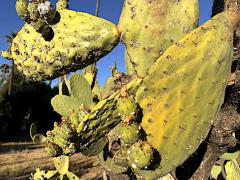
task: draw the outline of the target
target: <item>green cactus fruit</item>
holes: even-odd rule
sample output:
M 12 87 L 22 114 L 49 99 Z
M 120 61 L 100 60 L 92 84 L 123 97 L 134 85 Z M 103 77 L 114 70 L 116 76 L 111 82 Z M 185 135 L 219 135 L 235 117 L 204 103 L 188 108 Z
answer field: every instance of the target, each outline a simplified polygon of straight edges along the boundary
M 26 20 L 27 16 L 28 16 L 27 7 L 28 6 L 25 0 L 17 0 L 16 3 L 15 7 L 16 5 L 16 11 L 19 16 L 24 20 Z
M 61 148 L 57 145 L 53 143 L 48 142 L 45 148 L 46 151 L 49 156 L 53 157 L 61 155 L 63 152 Z
M 21 29 L 13 40 L 10 50 L 11 57 L 14 61 L 18 69 L 23 72 L 26 76 L 35 80 L 46 80 L 53 79 L 60 76 L 83 68 L 97 61 L 113 49 L 119 41 L 119 35 L 115 24 L 101 18 L 93 16 L 87 13 L 77 12 L 65 9 L 66 10 L 59 10 L 60 16 L 61 17 L 59 22 L 51 26 L 49 37 L 44 37 L 34 29 L 31 25 L 27 24 Z M 3 52 L 2 55 L 6 55 Z
M 46 21 L 41 18 L 38 18 L 37 21 L 31 24 L 36 31 L 41 31 L 43 27 L 47 26 L 47 25 Z
M 56 8 L 59 12 L 59 10 L 67 9 L 69 6 L 68 2 L 70 1 L 68 0 L 58 0 L 58 2 L 56 4 Z
M 130 145 L 135 143 L 139 138 L 139 132 L 140 126 L 138 124 L 134 123 L 133 123 L 129 125 L 125 125 L 123 122 L 120 127 L 119 125 L 119 132 L 120 136 L 121 144 L 126 145 Z
M 53 137 L 53 142 L 59 146 L 61 149 L 62 147 L 63 152 L 64 150 L 64 149 L 68 147 L 69 143 L 68 140 L 64 139 L 61 137 L 57 135 Z
M 140 168 L 146 168 L 147 166 L 150 162 L 152 158 L 153 154 L 153 150 L 152 147 L 146 142 L 141 141 L 137 142 L 130 147 L 127 152 L 127 157 L 129 166 L 133 169 Z
M 36 21 L 39 17 L 38 6 L 38 4 L 34 2 L 29 2 L 27 8 L 27 12 L 28 10 L 29 17 L 32 21 Z
M 73 130 L 69 124 L 67 123 L 62 123 L 59 125 L 55 125 L 54 130 L 53 128 L 53 133 L 56 134 L 62 138 L 67 140 L 72 138 L 72 136 L 73 138 L 75 134 Z
M 122 147 L 120 147 L 122 148 L 118 150 L 113 157 L 113 160 L 116 165 L 123 167 L 125 167 L 125 170 L 128 166 L 127 157 L 127 149 Z
M 173 0 L 167 1 L 157 0 L 153 1 L 125 0 L 122 12 L 118 26 L 119 32 L 122 33 L 123 42 L 125 43 L 126 47 L 127 53 L 129 57 L 126 64 L 131 63 L 136 73 L 139 77 L 143 77 L 147 75 L 149 71 L 149 69 L 167 48 L 182 38 L 197 26 L 198 22 L 199 14 L 198 0 L 183 0 L 179 1 Z
M 126 97 L 122 97 L 120 96 L 117 103 L 117 107 L 119 114 L 121 117 L 124 123 L 128 124 L 133 120 L 135 120 L 137 115 L 138 109 L 137 103 L 135 99 L 134 99 L 132 95 L 125 95 L 127 96 L 123 95 Z
M 78 112 L 72 111 L 69 116 L 69 120 L 71 124 L 72 127 L 75 128 L 80 124 L 81 120 L 79 119 Z
M 228 11 L 217 15 L 203 25 L 193 31 L 178 42 L 170 47 L 165 52 L 150 69 L 149 75 L 144 78 L 143 85 L 138 90 L 136 96 L 138 102 L 143 111 L 143 116 L 141 125 L 147 135 L 147 140 L 153 148 L 154 148 L 161 154 L 161 162 L 159 168 L 153 173 L 154 177 L 163 176 L 184 162 L 197 148 L 206 137 L 214 120 L 215 120 L 223 101 L 229 73 L 230 73 L 233 55 L 232 34 L 232 27 L 228 20 L 229 16 Z M 143 176 L 147 176 L 151 175 L 152 171 L 142 171 Z

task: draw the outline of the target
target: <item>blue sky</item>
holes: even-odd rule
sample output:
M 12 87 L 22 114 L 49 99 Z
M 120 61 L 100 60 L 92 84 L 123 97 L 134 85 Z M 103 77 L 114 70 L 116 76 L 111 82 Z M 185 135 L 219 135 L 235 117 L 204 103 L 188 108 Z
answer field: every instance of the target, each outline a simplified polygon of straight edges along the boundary
M 15 9 L 15 0 L 2 0 L 0 6 L 0 50 L 7 50 L 9 46 L 5 41 L 5 37 L 4 36 L 9 34 L 12 32 L 17 31 L 23 26 L 24 22 L 17 15 Z M 124 49 L 123 45 L 120 43 L 113 51 L 106 56 L 101 59 L 98 63 L 99 71 L 98 75 L 98 79 L 101 85 L 105 84 L 104 83 L 110 75 L 110 67 L 112 66 L 115 59 L 117 60 L 117 64 L 119 71 L 125 72 L 125 69 L 123 61 Z M 99 16 L 108 20 L 112 22 L 117 23 L 119 18 L 124 0 L 101 0 Z M 86 12 L 94 15 L 95 9 L 96 0 L 70 0 L 70 9 L 78 11 Z M 211 14 L 212 0 L 199 0 L 200 6 L 200 24 L 204 23 L 205 21 L 209 19 Z M 0 64 L 5 63 L 9 62 L 0 57 Z M 51 0 L 54 4 L 57 0 Z

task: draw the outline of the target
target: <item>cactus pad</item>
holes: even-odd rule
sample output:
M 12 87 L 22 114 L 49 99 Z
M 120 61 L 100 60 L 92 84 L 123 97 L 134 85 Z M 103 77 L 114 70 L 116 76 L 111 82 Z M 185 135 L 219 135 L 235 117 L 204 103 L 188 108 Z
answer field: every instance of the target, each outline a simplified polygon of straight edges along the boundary
M 197 0 L 183 0 L 179 1 L 173 0 L 166 1 L 160 0 L 156 0 L 152 1 L 148 0 L 141 1 L 137 0 L 125 0 L 123 9 L 118 26 L 120 32 L 123 36 L 123 41 L 126 45 L 127 54 L 129 57 L 126 56 L 126 61 L 130 60 L 138 76 L 143 77 L 148 73 L 149 69 L 164 51 L 171 45 L 182 38 L 197 26 L 198 18 L 199 17 L 198 2 Z M 127 61 L 128 68 L 131 69 Z
M 228 13 L 226 12 L 218 15 L 190 33 L 181 40 L 166 50 L 164 54 L 160 57 L 150 70 L 149 75 L 144 78 L 142 85 L 137 92 L 137 99 L 143 112 L 142 126 L 146 133 L 148 142 L 161 154 L 161 162 L 159 167 L 155 172 L 147 171 L 142 171 L 142 176 L 147 176 L 151 174 L 155 176 L 163 176 L 184 162 L 197 148 L 206 137 L 210 129 L 211 125 L 215 119 L 219 111 L 223 101 L 225 89 L 232 62 L 232 30 L 228 18 Z
M 13 58 L 16 65 L 26 76 L 35 80 L 41 80 L 52 79 L 72 71 L 86 67 L 86 66 L 95 62 L 113 49 L 118 42 L 119 37 L 116 26 L 112 23 L 106 20 L 85 13 L 72 11 L 65 9 L 59 11 L 61 17 L 59 22 L 51 26 L 53 32 L 52 38 L 45 40 L 42 35 L 35 30 L 31 25 L 27 24 L 21 29 L 13 40 L 10 50 L 11 58 Z

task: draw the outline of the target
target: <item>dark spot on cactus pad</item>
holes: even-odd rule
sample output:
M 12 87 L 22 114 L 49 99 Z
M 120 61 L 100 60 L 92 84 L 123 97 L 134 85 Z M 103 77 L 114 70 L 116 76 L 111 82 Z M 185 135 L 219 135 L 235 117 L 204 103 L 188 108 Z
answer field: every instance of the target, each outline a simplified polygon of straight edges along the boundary
M 54 24 L 56 24 L 60 21 L 61 17 L 60 13 L 58 12 L 56 12 L 55 17 L 51 20 L 53 21 L 48 22 L 53 25 Z
M 41 33 L 43 37 L 46 41 L 51 41 L 52 40 L 54 36 L 54 32 L 52 28 L 49 26 L 47 26 L 43 28 L 41 32 Z
M 149 123 L 152 123 L 153 121 L 152 117 L 151 119 L 150 117 L 148 120 Z

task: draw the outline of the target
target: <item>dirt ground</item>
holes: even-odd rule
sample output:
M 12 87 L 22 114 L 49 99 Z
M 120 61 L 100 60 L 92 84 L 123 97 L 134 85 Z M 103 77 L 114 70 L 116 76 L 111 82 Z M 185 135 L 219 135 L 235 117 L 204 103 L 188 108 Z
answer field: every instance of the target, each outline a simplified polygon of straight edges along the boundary
M 47 157 L 47 156 L 42 145 L 37 145 L 33 143 L 27 142 L 11 142 L 7 143 L 0 143 L 0 180 L 9 180 L 11 179 L 16 180 L 29 179 L 31 175 L 35 170 L 37 168 L 49 170 L 50 169 L 55 169 L 53 165 L 52 158 Z M 78 153 L 73 155 L 70 159 L 70 171 L 78 175 L 79 178 L 83 180 L 98 179 L 102 179 L 103 169 L 99 166 L 93 166 L 93 164 L 98 159 L 95 157 L 86 157 Z

